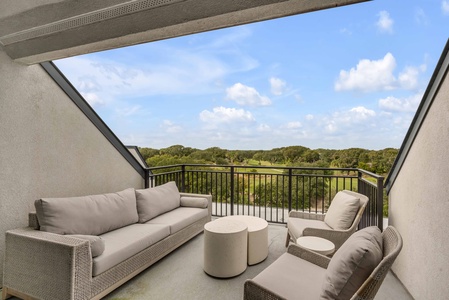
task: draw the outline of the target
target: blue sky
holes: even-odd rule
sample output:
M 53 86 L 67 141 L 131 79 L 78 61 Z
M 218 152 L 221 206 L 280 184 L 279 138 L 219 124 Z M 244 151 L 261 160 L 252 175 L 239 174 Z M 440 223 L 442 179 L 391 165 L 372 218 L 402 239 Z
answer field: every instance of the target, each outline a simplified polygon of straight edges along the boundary
M 124 144 L 160 149 L 177 144 L 202 149 L 216 146 L 226 149 L 254 150 L 299 145 L 311 148 L 342 149 L 356 147 L 376 150 L 391 147 L 400 147 L 449 36 L 449 0 L 416 0 L 406 1 L 377 0 L 369 2 L 166 40 L 59 60 L 55 63 Z

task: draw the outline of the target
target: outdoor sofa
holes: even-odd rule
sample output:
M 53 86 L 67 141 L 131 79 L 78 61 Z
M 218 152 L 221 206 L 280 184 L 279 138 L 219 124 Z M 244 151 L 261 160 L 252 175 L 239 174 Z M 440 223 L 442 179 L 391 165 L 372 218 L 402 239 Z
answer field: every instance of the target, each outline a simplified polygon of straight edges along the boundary
M 117 193 L 80 197 L 39 199 L 35 203 L 36 213 L 29 213 L 29 227 L 11 230 L 6 232 L 6 243 L 2 299 L 14 296 L 25 299 L 71 300 L 86 299 L 100 299 L 113 290 L 150 266 L 193 237 L 202 232 L 205 224 L 211 220 L 211 195 L 179 193 L 174 181 L 154 188 L 135 190 L 131 188 Z

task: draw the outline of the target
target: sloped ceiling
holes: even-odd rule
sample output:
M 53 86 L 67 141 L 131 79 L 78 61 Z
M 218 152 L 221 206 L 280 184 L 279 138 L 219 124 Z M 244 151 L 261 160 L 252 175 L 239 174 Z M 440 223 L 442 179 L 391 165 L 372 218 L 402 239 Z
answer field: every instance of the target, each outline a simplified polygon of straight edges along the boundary
M 0 0 L 0 45 L 11 58 L 18 62 L 30 64 L 71 56 L 142 43 L 232 26 L 341 6 L 363 2 L 368 0 L 204 0 L 94 0 Z

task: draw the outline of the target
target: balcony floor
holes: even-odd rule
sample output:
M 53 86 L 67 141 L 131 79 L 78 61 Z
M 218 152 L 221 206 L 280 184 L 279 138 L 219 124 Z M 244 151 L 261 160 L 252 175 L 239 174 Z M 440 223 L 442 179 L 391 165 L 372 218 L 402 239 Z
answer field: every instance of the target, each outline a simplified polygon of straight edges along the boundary
M 104 299 L 112 300 L 137 299 L 182 299 L 186 300 L 209 299 L 242 299 L 244 282 L 247 279 L 253 278 L 287 250 L 284 246 L 286 235 L 286 227 L 282 225 L 269 225 L 269 257 L 261 263 L 253 266 L 249 266 L 244 273 L 236 277 L 228 279 L 216 279 L 209 276 L 202 270 L 203 248 L 203 234 L 199 235 L 148 269 L 108 295 Z M 413 299 L 394 275 L 390 272 L 387 276 L 375 299 L 379 300 L 384 299 L 404 300 Z

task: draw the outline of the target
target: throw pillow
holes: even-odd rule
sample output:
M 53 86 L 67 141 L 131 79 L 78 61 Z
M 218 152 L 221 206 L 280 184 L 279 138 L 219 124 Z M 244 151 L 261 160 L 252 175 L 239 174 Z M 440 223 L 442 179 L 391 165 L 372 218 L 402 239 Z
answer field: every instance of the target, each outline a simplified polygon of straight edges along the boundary
M 320 299 L 339 299 L 337 300 L 349 299 L 353 296 L 383 258 L 383 245 L 382 234 L 377 226 L 368 227 L 356 232 L 339 248 L 330 261 L 326 271 L 321 294 Z
M 333 229 L 338 230 L 347 230 L 351 226 L 356 215 L 359 209 L 360 202 L 359 198 L 352 195 L 348 194 L 343 191 L 339 191 L 333 199 L 324 219 L 324 221 L 327 225 Z
M 136 190 L 137 208 L 140 223 L 144 223 L 150 220 L 155 217 L 172 210 L 180 206 L 180 194 L 175 182 L 173 181 L 162 185 L 152 188 Z
M 85 240 L 89 241 L 91 252 L 92 257 L 96 257 L 100 255 L 104 252 L 105 248 L 105 243 L 103 239 L 101 237 L 92 235 L 69 235 L 71 236 Z
M 69 234 L 98 235 L 138 222 L 135 192 L 132 187 L 121 192 L 80 197 L 62 198 L 44 198 L 35 201 L 36 212 L 40 226 L 40 230 L 60 234 Z
M 208 206 L 208 201 L 206 198 L 198 197 L 191 197 L 181 196 L 180 201 L 180 206 L 186 207 L 203 208 L 207 208 Z

